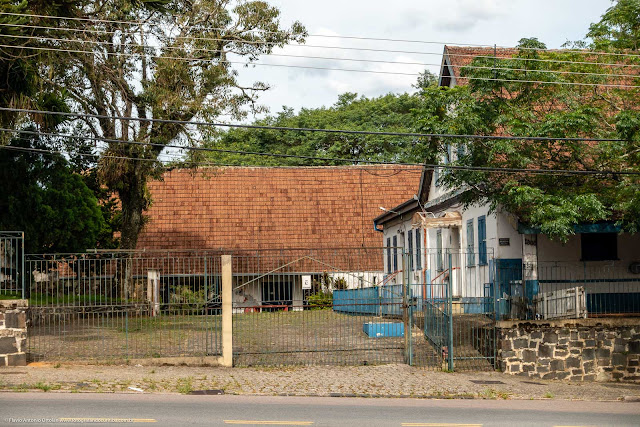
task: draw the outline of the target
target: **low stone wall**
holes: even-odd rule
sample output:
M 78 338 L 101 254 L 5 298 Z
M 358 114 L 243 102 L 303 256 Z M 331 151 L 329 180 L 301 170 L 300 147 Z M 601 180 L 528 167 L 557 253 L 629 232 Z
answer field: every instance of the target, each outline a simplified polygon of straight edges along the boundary
M 592 381 L 602 381 L 619 380 L 640 382 L 640 318 L 631 318 L 617 319 L 575 319 L 538 321 L 498 322 L 498 335 L 500 339 L 498 354 L 502 371 L 511 374 L 546 379 L 562 379 Z
M 28 308 L 28 300 L 0 300 L 0 367 L 5 366 L 22 366 L 26 365 L 26 339 L 27 335 L 26 316 L 26 312 Z

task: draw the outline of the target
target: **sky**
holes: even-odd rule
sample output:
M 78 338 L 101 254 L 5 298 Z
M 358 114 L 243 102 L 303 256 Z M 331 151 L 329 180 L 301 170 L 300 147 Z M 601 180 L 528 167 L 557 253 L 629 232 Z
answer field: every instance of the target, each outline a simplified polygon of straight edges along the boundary
M 304 24 L 310 35 L 304 46 L 289 45 L 282 49 L 274 50 L 274 54 L 330 57 L 343 59 L 342 61 L 265 55 L 258 63 L 346 69 L 377 72 L 357 72 L 262 66 L 239 68 L 240 82 L 246 85 L 258 80 L 268 83 L 272 88 L 261 95 L 260 102 L 274 114 L 286 106 L 298 111 L 301 107 L 314 108 L 333 105 L 341 93 L 352 92 L 369 97 L 375 97 L 391 92 L 396 93 L 411 92 L 418 73 L 426 69 L 438 74 L 444 43 L 515 46 L 522 37 L 536 37 L 550 48 L 559 48 L 565 42 L 583 39 L 591 22 L 596 22 L 611 4 L 610 0 L 386 0 L 330 0 L 316 1 L 284 0 L 266 0 L 281 10 L 281 24 L 288 27 L 296 20 Z M 324 37 L 323 36 L 348 36 L 410 40 L 419 42 L 393 42 Z M 360 50 L 338 49 L 334 47 L 366 49 L 391 50 L 395 52 L 377 52 Z M 384 62 L 345 61 L 352 59 Z M 386 62 L 399 62 L 415 64 L 394 64 Z

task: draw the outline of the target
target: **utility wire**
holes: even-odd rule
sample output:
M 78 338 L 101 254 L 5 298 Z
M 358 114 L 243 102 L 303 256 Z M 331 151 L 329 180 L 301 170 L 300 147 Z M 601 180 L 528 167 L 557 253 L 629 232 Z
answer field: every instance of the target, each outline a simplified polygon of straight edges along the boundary
M 500 46 L 494 45 L 431 41 L 407 39 L 400 39 L 358 36 L 328 35 L 326 34 L 308 34 L 307 37 L 344 39 L 370 41 L 380 41 L 398 43 L 408 43 L 434 45 L 452 45 L 461 47 L 513 49 L 534 51 L 553 52 L 570 52 L 591 55 L 603 55 L 633 57 L 640 57 L 638 54 L 624 53 L 617 53 L 597 51 L 591 51 L 583 49 L 555 49 L 541 48 Z M 0 15 L 7 15 L 23 17 L 28 17 L 71 21 L 108 23 L 138 26 L 146 25 L 151 26 L 157 26 L 146 21 L 116 20 L 110 20 L 91 18 L 85 18 L 30 14 L 26 14 L 6 12 L 0 12 Z M 280 34 L 281 32 L 258 29 L 246 30 L 246 32 L 255 32 L 265 34 Z M 226 31 L 228 28 L 212 27 L 208 27 L 207 30 L 220 31 Z M 5 24 L 8 25 L 21 25 L 19 24 Z
M 465 65 L 449 64 L 448 66 L 454 68 L 478 69 L 483 70 L 520 72 L 538 73 L 560 75 L 568 75 L 591 76 L 611 78 L 615 77 L 640 78 L 639 74 L 628 74 L 606 73 L 586 72 L 555 70 L 538 70 L 523 68 L 519 68 Z M 409 62 L 395 61 L 362 59 L 318 56 L 270 53 L 265 56 L 274 57 L 297 58 L 340 61 L 403 65 L 430 66 L 441 66 L 440 63 Z M 0 34 L 0 37 L 28 39 L 32 40 L 101 45 L 111 45 L 112 43 L 108 41 L 103 41 L 59 38 L 32 36 L 10 35 Z M 184 51 L 184 47 L 174 46 L 155 46 L 147 44 L 132 43 L 127 46 L 131 48 Z M 232 50 L 200 48 L 195 48 L 189 52 L 194 55 L 200 52 L 209 53 L 227 53 L 238 54 Z M 179 57 L 171 57 L 172 59 L 189 61 L 202 59 Z M 145 57 L 166 58 L 171 58 L 163 55 L 153 55 L 144 53 Z M 102 52 L 102 53 L 123 55 L 123 52 Z M 142 56 L 143 53 L 130 53 L 131 55 Z M 601 65 L 596 63 L 591 63 L 594 65 Z M 505 60 L 510 58 L 499 58 Z M 483 56 L 476 56 L 483 58 Z
M 475 58 L 484 58 L 504 61 L 508 60 L 547 63 L 567 64 L 596 65 L 610 67 L 640 67 L 640 64 L 630 64 L 617 62 L 611 63 L 588 61 L 575 61 L 552 59 L 538 58 L 504 57 L 496 57 L 496 55 L 486 55 L 455 53 L 448 52 L 448 57 Z M 296 47 L 358 51 L 411 54 L 443 56 L 441 52 L 429 52 L 385 49 L 371 48 L 364 48 L 333 46 L 298 44 L 286 43 L 291 47 Z M 174 39 L 210 41 L 223 41 L 239 43 L 239 40 L 231 40 L 223 38 L 182 36 L 178 36 Z M 244 40 L 240 44 L 250 44 L 279 46 L 283 43 L 275 42 Z M 0 26 L 21 26 L 29 28 L 49 28 L 35 26 L 15 24 L 4 24 L 0 23 Z M 575 52 L 570 50 L 548 50 L 554 52 Z M 117 34 L 117 31 L 105 31 L 104 34 Z M 513 51 L 521 48 L 500 48 L 503 50 L 508 50 Z M 30 37 L 28 36 L 6 35 L 8 37 Z M 73 29 L 61 27 L 60 30 L 76 30 Z M 87 29 L 77 29 L 77 31 L 90 31 Z M 33 38 L 38 39 L 41 37 L 31 36 Z M 603 55 L 607 53 L 602 52 Z M 435 64 L 439 66 L 442 64 Z
M 353 69 L 313 66 L 291 65 L 256 62 L 247 62 L 223 60 L 215 60 L 216 64 L 232 64 L 273 67 L 335 71 L 367 73 L 376 74 L 395 75 L 418 76 L 421 73 L 409 73 L 385 71 Z M 560 81 L 528 80 L 496 78 L 486 78 L 465 76 L 460 78 L 472 80 L 521 83 L 544 84 L 577 86 L 594 87 L 604 87 L 626 89 L 640 88 L 640 86 L 635 85 L 600 83 L 592 83 Z M 95 55 L 95 51 L 27 46 L 21 46 L 20 49 L 27 49 L 45 51 L 50 51 L 74 53 L 83 53 Z M 214 62 L 213 60 L 198 58 L 193 58 L 177 57 L 158 55 L 145 55 L 148 57 L 162 59 L 182 60 L 190 62 Z M 112 55 L 134 57 L 141 56 L 141 54 L 124 52 L 100 52 L 108 56 Z M 16 48 L 16 46 L 0 44 L 0 48 Z M 528 70 L 527 71 L 532 72 L 535 70 Z M 495 68 L 488 67 L 490 70 Z
M 408 163 L 385 161 L 377 161 L 358 159 L 335 158 L 314 156 L 309 156 L 236 150 L 217 149 L 205 147 L 194 147 L 121 140 L 88 137 L 30 131 L 23 131 L 8 129 L 0 129 L 0 131 L 5 131 L 46 136 L 58 136 L 68 138 L 85 138 L 89 140 L 98 140 L 102 141 L 143 146 L 157 146 L 165 148 L 175 148 L 194 151 L 237 154 L 285 158 L 292 158 L 308 160 L 326 161 L 355 164 L 360 163 L 383 165 L 410 166 L 419 166 L 431 170 L 438 168 L 442 169 L 498 173 L 524 173 L 538 175 L 640 175 L 640 171 L 618 171 L 608 170 L 604 171 L 584 170 L 550 169 L 518 168 L 497 168 L 477 166 L 471 166 L 448 164 L 432 164 Z M 139 158 L 118 156 L 114 158 L 137 160 Z M 1 149 L 12 146 L 0 146 Z M 187 162 L 187 164 L 193 164 L 197 162 Z M 152 162 L 157 159 L 147 159 Z
M 494 140 L 518 140 L 541 141 L 562 141 L 585 142 L 623 142 L 627 140 L 616 138 L 593 138 L 522 136 L 486 135 L 455 134 L 421 133 L 397 132 L 367 131 L 293 127 L 223 123 L 211 122 L 131 117 L 102 115 L 96 114 L 59 112 L 40 110 L 0 107 L 0 111 L 21 113 L 51 115 L 80 118 L 90 118 L 129 121 L 174 124 L 220 127 L 289 131 L 329 133 L 360 135 L 392 136 L 413 137 L 436 138 L 469 139 Z

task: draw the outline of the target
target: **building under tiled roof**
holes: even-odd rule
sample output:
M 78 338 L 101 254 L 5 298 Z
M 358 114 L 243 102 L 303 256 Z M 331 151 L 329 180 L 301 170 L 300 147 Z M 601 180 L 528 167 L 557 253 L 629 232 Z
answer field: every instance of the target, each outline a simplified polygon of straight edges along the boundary
M 518 53 L 518 50 L 514 48 L 500 48 L 478 47 L 450 46 L 448 45 L 444 47 L 443 60 L 443 65 L 441 71 L 441 86 L 450 86 L 451 81 L 456 85 L 464 85 L 468 83 L 468 79 L 460 76 L 461 69 L 466 66 L 470 66 L 474 59 L 479 57 L 496 58 L 498 59 L 497 67 L 501 66 L 498 60 L 512 57 Z
M 138 249 L 235 250 L 303 248 L 380 247 L 380 234 L 373 229 L 372 219 L 380 214 L 380 207 L 390 208 L 412 197 L 418 190 L 421 173 L 421 167 L 379 166 L 268 168 L 264 167 L 233 167 L 198 169 L 177 169 L 166 173 L 161 181 L 149 182 L 152 204 L 147 213 L 149 220 L 139 238 Z

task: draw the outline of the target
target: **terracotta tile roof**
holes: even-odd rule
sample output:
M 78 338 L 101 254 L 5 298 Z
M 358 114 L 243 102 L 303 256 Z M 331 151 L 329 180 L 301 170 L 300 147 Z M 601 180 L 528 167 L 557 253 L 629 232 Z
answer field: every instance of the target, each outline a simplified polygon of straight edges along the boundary
M 139 238 L 138 249 L 233 250 L 264 249 L 360 247 L 381 247 L 380 233 L 374 231 L 372 221 L 380 212 L 379 207 L 392 207 L 412 197 L 418 190 L 421 167 L 379 166 L 351 166 L 346 167 L 310 167 L 288 168 L 236 167 L 189 170 L 181 169 L 167 172 L 161 181 L 150 181 L 149 188 L 153 202 L 147 213 L 149 221 Z
M 494 48 L 482 47 L 445 46 L 444 51 L 444 55 L 449 60 L 449 64 L 457 85 L 464 85 L 468 83 L 468 79 L 462 78 L 460 76 L 460 72 L 463 67 L 470 65 L 473 60 L 478 57 L 503 58 L 508 58 L 513 56 L 518 53 L 518 50 L 514 48 L 497 48 L 494 52 Z

